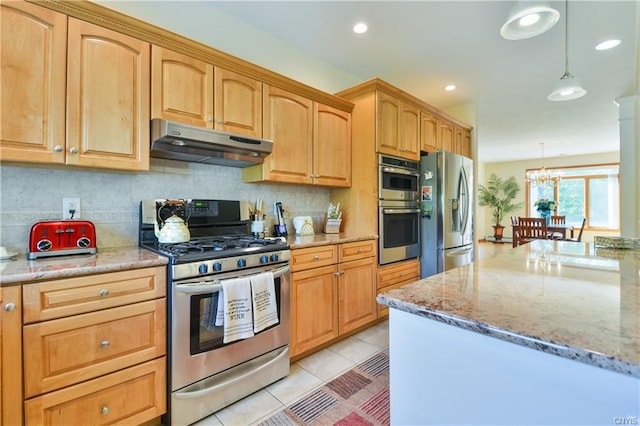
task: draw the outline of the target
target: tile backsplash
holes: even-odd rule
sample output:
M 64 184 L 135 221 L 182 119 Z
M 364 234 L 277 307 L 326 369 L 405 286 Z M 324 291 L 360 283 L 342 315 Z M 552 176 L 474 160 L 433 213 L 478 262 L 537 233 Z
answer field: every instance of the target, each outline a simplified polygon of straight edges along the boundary
M 329 189 L 311 186 L 253 183 L 243 183 L 240 168 L 155 159 L 151 159 L 151 170 L 147 172 L 124 172 L 26 166 L 0 165 L 0 244 L 10 251 L 25 253 L 28 248 L 29 231 L 33 224 L 41 220 L 56 220 L 62 218 L 62 198 L 67 197 L 79 197 L 81 201 L 81 218 L 93 222 L 96 227 L 98 249 L 138 245 L 139 206 L 141 199 L 156 198 L 194 198 L 236 200 L 247 201 L 253 205 L 258 197 L 264 201 L 268 225 L 273 224 L 273 203 L 280 200 L 284 205 L 288 232 L 293 233 L 292 218 L 299 215 L 312 216 L 316 233 L 321 232 L 323 216 L 330 199 Z

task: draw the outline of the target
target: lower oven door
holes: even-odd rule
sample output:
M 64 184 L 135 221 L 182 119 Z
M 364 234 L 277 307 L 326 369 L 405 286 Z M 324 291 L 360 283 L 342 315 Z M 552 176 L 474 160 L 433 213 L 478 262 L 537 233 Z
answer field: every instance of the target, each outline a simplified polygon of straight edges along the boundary
M 290 333 L 290 279 L 289 264 L 279 266 L 261 267 L 192 280 L 183 280 L 172 283 L 172 310 L 170 314 L 171 344 L 171 391 L 175 391 L 274 350 L 288 345 Z M 222 280 L 261 273 L 268 271 L 273 271 L 278 318 L 279 322 L 247 339 L 237 340 L 227 344 L 223 343 L 223 326 L 215 326 L 215 318 Z
M 379 206 L 379 265 L 415 258 L 420 256 L 419 220 L 420 210 L 417 206 L 413 207 L 401 206 L 397 207 L 391 206 Z

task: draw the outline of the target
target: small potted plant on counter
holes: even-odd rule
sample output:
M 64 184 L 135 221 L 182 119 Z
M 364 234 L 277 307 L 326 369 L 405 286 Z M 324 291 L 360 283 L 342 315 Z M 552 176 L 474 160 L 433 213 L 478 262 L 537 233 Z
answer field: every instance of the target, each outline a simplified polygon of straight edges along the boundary
M 493 218 L 495 222 L 493 226 L 494 230 L 494 241 L 501 241 L 503 236 L 504 227 L 501 223 L 505 215 L 521 208 L 524 203 L 512 203 L 520 189 L 516 179 L 512 176 L 504 180 L 495 174 L 491 174 L 486 185 L 479 184 L 479 205 L 489 207 Z

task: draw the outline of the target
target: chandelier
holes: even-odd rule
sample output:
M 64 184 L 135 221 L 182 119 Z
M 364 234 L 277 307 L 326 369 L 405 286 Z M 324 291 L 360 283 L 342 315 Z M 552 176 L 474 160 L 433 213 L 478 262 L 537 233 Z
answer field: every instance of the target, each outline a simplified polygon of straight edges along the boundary
M 540 143 L 542 152 L 542 165 L 539 170 L 531 171 L 527 171 L 526 183 L 533 187 L 549 185 L 553 185 L 560 180 L 560 176 L 556 173 L 551 172 L 545 168 L 544 163 L 544 143 Z

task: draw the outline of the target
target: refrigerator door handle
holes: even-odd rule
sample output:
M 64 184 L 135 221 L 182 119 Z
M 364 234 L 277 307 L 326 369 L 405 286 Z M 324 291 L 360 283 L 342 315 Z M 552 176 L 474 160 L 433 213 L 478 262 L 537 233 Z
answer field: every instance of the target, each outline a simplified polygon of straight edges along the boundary
M 459 192 L 461 215 L 461 226 L 459 230 L 463 238 L 468 226 L 470 210 L 469 184 L 465 169 L 461 165 L 460 172 L 460 178 Z

